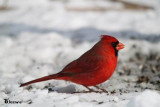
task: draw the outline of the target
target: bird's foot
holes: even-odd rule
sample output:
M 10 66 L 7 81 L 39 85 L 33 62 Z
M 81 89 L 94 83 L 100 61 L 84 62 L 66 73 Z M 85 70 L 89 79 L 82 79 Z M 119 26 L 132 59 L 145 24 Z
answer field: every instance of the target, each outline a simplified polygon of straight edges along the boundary
M 107 93 L 108 95 L 108 91 L 107 91 L 104 89 L 102 89 L 96 86 L 97 90 L 98 89 L 102 91 L 96 91 L 92 89 L 87 86 L 82 85 L 85 87 L 90 91 L 87 91 L 75 92 L 72 93 Z
M 99 90 L 100 90 L 105 93 L 108 93 L 108 91 L 104 89 L 97 86 L 93 86 L 96 88 Z
M 104 93 L 101 91 L 96 91 L 92 90 L 94 91 L 86 91 L 74 92 L 71 94 L 78 93 Z

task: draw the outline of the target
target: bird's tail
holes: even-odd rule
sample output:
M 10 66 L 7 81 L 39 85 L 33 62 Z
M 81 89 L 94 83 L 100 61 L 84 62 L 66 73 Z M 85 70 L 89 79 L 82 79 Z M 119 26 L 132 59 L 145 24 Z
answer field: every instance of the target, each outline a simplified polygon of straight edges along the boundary
M 30 84 L 39 82 L 48 80 L 52 79 L 56 79 L 59 75 L 60 74 L 54 74 L 52 75 L 51 75 L 40 78 L 30 81 L 26 83 L 21 84 L 20 87 L 22 87 Z

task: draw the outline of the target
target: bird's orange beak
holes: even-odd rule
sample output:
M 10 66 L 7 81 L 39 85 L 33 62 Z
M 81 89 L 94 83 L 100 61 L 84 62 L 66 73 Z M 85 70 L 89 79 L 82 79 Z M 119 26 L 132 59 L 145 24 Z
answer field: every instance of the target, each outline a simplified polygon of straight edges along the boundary
M 125 45 L 119 42 L 119 43 L 116 48 L 118 50 L 119 50 L 123 49 Z

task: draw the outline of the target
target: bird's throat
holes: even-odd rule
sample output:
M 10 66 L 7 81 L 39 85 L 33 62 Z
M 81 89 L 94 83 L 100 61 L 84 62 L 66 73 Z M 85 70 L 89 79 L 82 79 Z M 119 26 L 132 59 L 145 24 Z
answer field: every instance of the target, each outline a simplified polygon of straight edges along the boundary
M 118 58 L 118 52 L 119 52 L 115 47 L 114 49 L 116 58 L 117 56 Z

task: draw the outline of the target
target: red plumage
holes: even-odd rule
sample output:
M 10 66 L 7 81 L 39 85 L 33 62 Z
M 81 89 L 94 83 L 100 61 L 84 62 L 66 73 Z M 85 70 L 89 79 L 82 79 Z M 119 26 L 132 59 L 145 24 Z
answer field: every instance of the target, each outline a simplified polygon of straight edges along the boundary
M 60 72 L 59 73 L 44 77 L 28 82 L 21 85 L 21 87 L 24 86 L 34 83 L 48 80 L 53 79 L 59 80 L 63 80 L 72 81 L 72 82 L 86 86 L 94 86 L 98 84 L 102 83 L 110 78 L 114 71 L 116 67 L 117 63 L 118 50 L 124 48 L 124 45 L 121 43 L 115 38 L 111 36 L 106 35 L 102 35 L 101 40 L 92 47 L 92 48 L 77 59 L 68 64 L 64 69 Z

